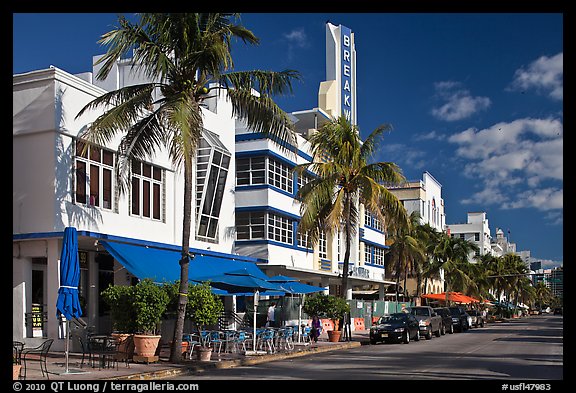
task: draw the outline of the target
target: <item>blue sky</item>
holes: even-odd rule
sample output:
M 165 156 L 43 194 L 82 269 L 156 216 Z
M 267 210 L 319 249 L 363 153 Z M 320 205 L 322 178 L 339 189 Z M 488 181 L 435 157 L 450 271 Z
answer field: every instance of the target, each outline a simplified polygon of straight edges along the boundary
M 298 70 L 304 80 L 295 84 L 294 95 L 276 98 L 278 103 L 287 112 L 310 109 L 318 106 L 318 86 L 325 78 L 325 23 L 342 24 L 354 31 L 357 55 L 357 90 L 358 124 L 363 137 L 385 122 L 393 126 L 393 131 L 387 134 L 374 161 L 395 161 L 409 180 L 421 179 L 423 171 L 428 171 L 441 183 L 448 224 L 465 223 L 469 212 L 486 211 L 493 237 L 498 226 L 517 244 L 517 250 L 530 250 L 532 257 L 545 261 L 544 267 L 559 266 L 563 259 L 563 15 L 559 13 L 495 13 L 302 13 L 242 14 L 241 22 L 260 38 L 260 46 L 249 46 L 235 42 L 232 52 L 236 69 Z M 91 71 L 92 56 L 106 51 L 96 41 L 116 23 L 116 14 L 42 14 L 13 14 L 13 72 L 18 73 L 55 66 L 71 73 Z

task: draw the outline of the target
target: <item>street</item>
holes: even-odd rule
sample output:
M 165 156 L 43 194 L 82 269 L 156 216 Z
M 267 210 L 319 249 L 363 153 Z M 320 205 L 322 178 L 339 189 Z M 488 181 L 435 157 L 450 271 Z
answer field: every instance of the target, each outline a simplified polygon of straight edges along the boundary
M 389 344 L 367 345 L 358 348 L 278 361 L 252 366 L 213 370 L 207 375 L 190 375 L 176 378 L 180 380 L 388 380 L 526 380 L 563 380 L 563 316 L 542 315 L 529 317 L 502 323 L 491 323 L 482 328 L 472 329 L 464 333 L 456 333 L 408 344 Z

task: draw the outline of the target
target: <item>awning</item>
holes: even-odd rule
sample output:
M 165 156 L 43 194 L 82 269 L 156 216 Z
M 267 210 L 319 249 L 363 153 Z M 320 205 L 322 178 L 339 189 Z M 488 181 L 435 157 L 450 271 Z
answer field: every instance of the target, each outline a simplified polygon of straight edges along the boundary
M 181 251 L 146 246 L 100 241 L 100 242 L 109 253 L 132 274 L 140 279 L 149 278 L 158 283 L 173 282 L 180 279 L 180 267 Z M 198 277 L 207 277 L 220 275 L 224 273 L 241 269 L 245 269 L 253 275 L 263 279 L 267 279 L 265 273 L 254 263 L 206 254 L 192 253 L 194 257 L 189 263 L 189 279 L 193 280 Z

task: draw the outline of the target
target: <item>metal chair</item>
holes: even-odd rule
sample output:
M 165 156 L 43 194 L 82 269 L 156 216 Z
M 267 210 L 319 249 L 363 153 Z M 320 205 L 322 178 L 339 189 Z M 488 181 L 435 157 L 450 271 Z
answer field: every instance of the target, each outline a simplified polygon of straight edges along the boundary
M 73 331 L 71 333 L 71 339 L 77 341 L 79 345 L 82 352 L 82 358 L 80 366 L 82 368 L 87 354 L 88 358 L 88 362 L 93 366 L 93 355 L 86 335 Z
M 218 331 L 214 331 L 210 332 L 210 339 L 209 337 L 210 346 L 215 346 L 217 343 L 218 347 L 218 354 L 220 354 L 221 349 L 224 342 L 224 341 L 221 337 L 221 333 Z
M 47 379 L 49 379 L 49 373 L 47 369 L 46 361 L 48 352 L 54 340 L 55 339 L 46 339 L 43 343 L 36 347 L 32 348 L 23 348 L 21 352 L 22 358 L 21 356 L 24 366 L 24 373 L 23 377 L 26 378 L 27 362 L 30 361 L 39 361 L 42 374 L 42 376 L 46 375 Z
M 182 342 L 183 341 L 184 341 L 188 343 L 187 351 L 186 351 L 185 355 L 188 359 L 192 359 L 193 349 L 197 346 L 201 346 L 202 344 L 200 337 L 196 334 L 183 334 Z
M 247 351 L 246 346 L 247 336 L 245 331 L 238 331 L 236 335 L 234 336 L 233 341 L 234 346 L 233 347 L 233 351 L 238 352 L 239 352 L 239 348 L 241 345 L 244 352 L 246 352 Z
M 265 330 L 265 331 L 261 333 L 258 339 L 258 343 L 257 345 L 261 350 L 265 347 L 268 347 L 267 352 L 273 353 L 275 352 L 274 339 L 274 330 L 268 329 Z

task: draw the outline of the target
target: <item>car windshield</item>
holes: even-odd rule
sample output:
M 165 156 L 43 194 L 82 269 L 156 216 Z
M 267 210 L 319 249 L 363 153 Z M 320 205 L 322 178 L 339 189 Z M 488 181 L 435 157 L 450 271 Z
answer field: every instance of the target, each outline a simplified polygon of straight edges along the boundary
M 429 313 L 428 309 L 423 309 L 415 308 L 411 309 L 411 315 L 424 316 L 428 316 L 429 314 Z
M 406 320 L 407 316 L 408 315 L 400 313 L 398 314 L 392 314 L 388 316 L 385 316 L 380 319 L 380 323 L 387 323 L 391 322 L 402 321 Z
M 459 316 L 460 314 L 460 310 L 457 308 L 450 308 L 450 311 L 453 316 Z

